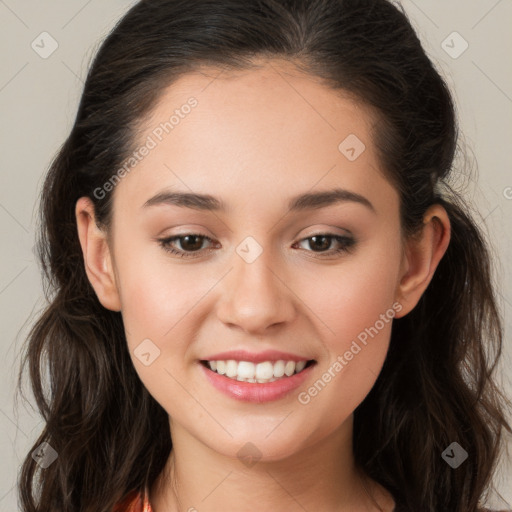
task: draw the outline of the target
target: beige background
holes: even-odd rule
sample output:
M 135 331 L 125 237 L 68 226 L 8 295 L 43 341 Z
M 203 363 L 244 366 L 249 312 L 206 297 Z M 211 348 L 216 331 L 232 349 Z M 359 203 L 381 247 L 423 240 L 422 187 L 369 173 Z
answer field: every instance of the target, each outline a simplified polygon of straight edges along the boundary
M 39 269 L 33 253 L 36 199 L 48 164 L 70 130 L 90 60 L 102 39 L 122 14 L 134 3 L 118 0 L 49 0 L 42 2 L 23 0 L 0 0 L 0 110 L 2 114 L 0 124 L 0 226 L 1 230 L 0 303 L 1 320 L 0 361 L 0 511 L 18 511 L 15 483 L 20 462 L 42 428 L 42 424 L 35 412 L 15 404 L 13 394 L 19 362 L 19 350 L 28 328 L 43 304 Z M 477 173 L 469 177 L 467 194 L 481 213 L 481 223 L 489 232 L 497 257 L 497 278 L 501 285 L 500 302 L 506 324 L 505 353 L 500 369 L 507 395 L 512 397 L 512 280 L 510 262 L 512 258 L 511 216 L 512 212 L 512 175 L 508 153 L 512 140 L 512 72 L 506 54 L 511 50 L 512 3 L 508 0 L 404 0 L 403 4 L 430 56 L 451 87 L 456 99 L 465 145 Z M 498 490 L 512 509 L 512 461 L 504 456 L 495 480 Z M 48 32 L 59 47 L 45 60 L 32 48 L 42 32 Z M 498 508 L 508 508 L 506 503 L 494 497 L 488 505 Z M 46 38 L 45 49 L 51 48 L 49 36 L 40 36 Z

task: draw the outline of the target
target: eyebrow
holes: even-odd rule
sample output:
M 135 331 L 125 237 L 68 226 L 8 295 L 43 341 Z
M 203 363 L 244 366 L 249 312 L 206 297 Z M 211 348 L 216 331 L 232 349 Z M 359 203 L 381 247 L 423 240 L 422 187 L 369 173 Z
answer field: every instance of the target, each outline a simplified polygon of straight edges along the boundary
M 294 197 L 289 201 L 288 208 L 291 212 L 296 212 L 313 209 L 318 209 L 341 203 L 352 202 L 362 204 L 374 213 L 376 213 L 374 206 L 367 198 L 357 193 L 341 188 L 335 188 L 335 189 L 317 192 L 309 192 Z M 199 194 L 195 193 L 163 191 L 150 198 L 144 203 L 143 208 L 164 204 L 204 211 L 225 212 L 227 209 L 226 204 L 221 200 L 209 194 Z

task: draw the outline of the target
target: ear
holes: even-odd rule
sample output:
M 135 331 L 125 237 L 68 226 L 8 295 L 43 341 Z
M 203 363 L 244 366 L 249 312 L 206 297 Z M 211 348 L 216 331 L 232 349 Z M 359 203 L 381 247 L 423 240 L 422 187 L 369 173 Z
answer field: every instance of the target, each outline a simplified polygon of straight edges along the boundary
M 441 205 L 435 204 L 430 207 L 424 215 L 422 232 L 407 241 L 402 260 L 399 283 L 396 292 L 396 300 L 402 305 L 402 309 L 395 317 L 399 318 L 405 316 L 416 306 L 424 292 L 427 288 L 441 259 L 445 253 L 450 241 L 451 227 L 447 212 Z
M 77 224 L 78 233 L 83 255 L 85 268 L 87 276 L 100 302 L 105 308 L 115 311 L 121 311 L 120 299 L 116 283 L 115 274 L 106 232 L 97 226 L 95 215 L 94 206 L 91 200 L 87 197 L 81 197 L 76 204 L 75 212 Z

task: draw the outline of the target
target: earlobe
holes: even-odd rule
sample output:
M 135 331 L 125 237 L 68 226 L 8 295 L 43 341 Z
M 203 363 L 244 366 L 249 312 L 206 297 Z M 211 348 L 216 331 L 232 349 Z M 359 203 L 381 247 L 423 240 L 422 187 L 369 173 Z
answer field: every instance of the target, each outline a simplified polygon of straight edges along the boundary
M 79 238 L 84 260 L 84 264 L 87 276 L 101 304 L 106 308 L 110 310 L 117 311 L 121 310 L 120 298 L 118 292 L 110 249 L 108 243 L 106 232 L 99 228 L 96 223 L 94 206 L 91 200 L 87 197 L 81 197 L 76 204 L 75 213 Z
M 407 241 L 402 268 L 396 294 L 397 299 L 404 307 L 396 317 L 397 319 L 408 314 L 417 304 L 430 283 L 437 267 L 449 245 L 451 231 L 449 218 L 445 209 L 437 204 L 430 207 L 424 215 L 423 229 L 419 236 Z

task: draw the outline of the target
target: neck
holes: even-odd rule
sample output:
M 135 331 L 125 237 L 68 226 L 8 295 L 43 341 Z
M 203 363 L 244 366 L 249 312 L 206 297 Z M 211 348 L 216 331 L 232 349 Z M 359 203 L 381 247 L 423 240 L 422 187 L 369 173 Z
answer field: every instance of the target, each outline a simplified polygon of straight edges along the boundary
M 339 429 L 319 442 L 306 447 L 287 457 L 277 460 L 254 459 L 244 460 L 224 455 L 201 442 L 177 425 L 172 426 L 173 449 L 164 470 L 151 489 L 150 498 L 154 512 L 206 512 L 222 510 L 236 510 L 240 512 L 252 512 L 256 510 L 282 510 L 302 512 L 306 510 L 321 510 L 327 512 L 392 512 L 394 504 L 392 498 L 381 486 L 363 477 L 354 464 L 352 445 L 353 415 Z M 246 450 L 249 454 L 253 448 L 247 444 Z

